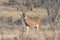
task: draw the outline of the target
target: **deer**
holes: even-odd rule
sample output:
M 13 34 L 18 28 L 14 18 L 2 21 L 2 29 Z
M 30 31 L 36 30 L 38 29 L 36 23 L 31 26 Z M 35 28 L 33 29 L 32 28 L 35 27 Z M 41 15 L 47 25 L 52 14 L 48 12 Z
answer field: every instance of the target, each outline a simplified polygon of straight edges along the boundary
M 41 24 L 40 17 L 39 16 L 31 17 L 25 15 L 25 12 L 20 13 L 22 14 L 21 18 L 22 17 L 27 29 L 27 31 L 30 29 L 34 29 L 34 28 L 38 31 Z
M 25 16 L 25 22 L 26 26 L 29 26 L 31 28 L 36 28 L 38 31 L 41 23 L 40 22 L 40 17 L 36 16 L 38 17 L 31 17 Z

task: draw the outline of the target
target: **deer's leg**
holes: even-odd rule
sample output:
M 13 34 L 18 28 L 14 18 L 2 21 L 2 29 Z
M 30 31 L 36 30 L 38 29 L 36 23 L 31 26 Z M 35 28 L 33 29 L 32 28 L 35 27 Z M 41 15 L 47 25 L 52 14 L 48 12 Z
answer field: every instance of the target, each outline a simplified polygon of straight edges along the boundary
M 38 32 L 38 29 L 39 25 L 35 25 L 35 28 Z
M 36 25 L 37 27 L 38 30 L 38 25 Z
M 29 33 L 29 27 L 27 25 L 27 36 Z

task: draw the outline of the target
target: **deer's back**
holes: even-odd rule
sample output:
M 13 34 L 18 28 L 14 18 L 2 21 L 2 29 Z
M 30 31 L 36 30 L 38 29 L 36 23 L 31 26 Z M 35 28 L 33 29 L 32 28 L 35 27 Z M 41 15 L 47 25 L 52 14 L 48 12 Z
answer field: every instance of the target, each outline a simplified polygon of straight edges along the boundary
M 40 25 L 41 21 L 40 23 L 40 17 L 26 17 L 25 20 L 26 23 L 31 26 Z

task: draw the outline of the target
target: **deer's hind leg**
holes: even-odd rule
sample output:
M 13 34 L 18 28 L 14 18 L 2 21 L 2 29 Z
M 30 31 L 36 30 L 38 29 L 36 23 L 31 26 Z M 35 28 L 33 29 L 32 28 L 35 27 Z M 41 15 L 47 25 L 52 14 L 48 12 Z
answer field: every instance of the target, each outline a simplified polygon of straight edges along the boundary
M 39 25 L 35 25 L 35 28 L 38 32 L 39 28 L 38 30 Z

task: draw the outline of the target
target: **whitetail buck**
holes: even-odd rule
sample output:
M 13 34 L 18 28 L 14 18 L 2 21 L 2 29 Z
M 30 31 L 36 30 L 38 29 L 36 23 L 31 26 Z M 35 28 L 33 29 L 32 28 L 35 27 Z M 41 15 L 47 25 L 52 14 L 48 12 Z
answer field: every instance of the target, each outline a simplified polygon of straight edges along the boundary
M 36 28 L 37 30 L 38 31 L 41 24 L 40 17 L 38 16 L 34 17 L 30 17 L 26 16 L 24 11 L 22 11 L 21 15 L 22 13 L 21 17 L 23 21 L 26 26 L 27 30 L 27 34 L 30 28 L 32 28 L 32 29 Z
M 28 26 L 32 28 L 36 28 L 38 31 L 38 27 L 39 28 L 41 23 L 40 22 L 40 17 L 29 17 L 25 16 L 25 24 Z

